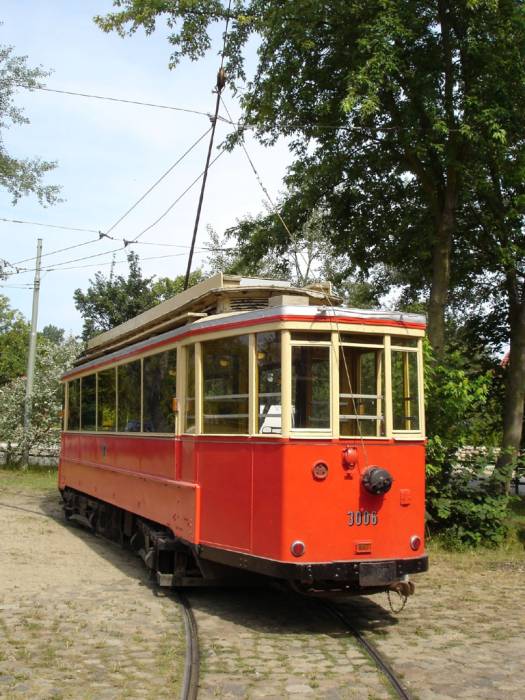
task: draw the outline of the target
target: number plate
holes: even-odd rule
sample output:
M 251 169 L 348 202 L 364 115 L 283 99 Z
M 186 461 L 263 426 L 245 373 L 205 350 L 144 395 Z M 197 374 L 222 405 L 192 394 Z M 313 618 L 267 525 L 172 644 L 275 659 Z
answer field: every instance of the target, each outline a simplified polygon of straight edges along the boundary
M 374 526 L 378 524 L 378 515 L 376 511 L 349 511 L 347 514 L 347 523 L 349 527 L 358 526 L 367 526 L 371 525 Z
M 395 562 L 382 562 L 374 563 L 362 562 L 359 567 L 359 582 L 360 586 L 373 586 L 389 584 L 396 579 L 397 573 Z

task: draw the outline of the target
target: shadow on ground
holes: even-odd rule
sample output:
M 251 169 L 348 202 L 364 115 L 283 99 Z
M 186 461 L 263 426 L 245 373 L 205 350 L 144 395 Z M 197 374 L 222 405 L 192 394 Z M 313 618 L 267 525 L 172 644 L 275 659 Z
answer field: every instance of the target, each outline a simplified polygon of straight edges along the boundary
M 185 593 L 195 611 L 215 616 L 258 632 L 269 634 L 324 634 L 336 637 L 347 635 L 348 631 L 343 628 L 342 624 L 325 611 L 318 600 L 282 590 L 266 577 L 260 577 L 260 582 L 251 587 L 209 587 L 185 589 Z M 79 538 L 98 555 L 142 585 L 147 586 L 153 595 L 165 595 L 177 599 L 176 591 L 161 589 L 151 580 L 143 563 L 133 552 L 121 548 L 118 544 L 91 533 L 78 524 L 65 521 L 60 494 L 51 493 L 39 498 L 32 512 L 37 512 L 38 507 L 47 516 L 52 518 L 74 536 Z M 397 617 L 370 598 L 362 596 L 344 597 L 333 600 L 343 608 L 358 632 L 372 631 L 376 632 L 398 624 Z

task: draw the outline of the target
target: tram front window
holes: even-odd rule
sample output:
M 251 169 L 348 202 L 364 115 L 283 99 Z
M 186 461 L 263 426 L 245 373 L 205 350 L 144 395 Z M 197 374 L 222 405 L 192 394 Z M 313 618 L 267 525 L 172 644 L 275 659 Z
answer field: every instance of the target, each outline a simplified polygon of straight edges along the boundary
M 292 429 L 324 430 L 330 429 L 330 346 L 320 345 L 293 345 L 292 350 Z
M 257 397 L 258 416 L 257 431 L 262 434 L 280 434 L 282 429 L 281 404 L 281 338 L 279 332 L 265 332 L 256 335 L 257 377 Z
M 397 350 L 392 348 L 392 394 L 393 416 L 393 431 L 416 431 L 420 430 L 417 360 L 417 351 Z M 397 339 L 391 341 L 397 343 Z
M 364 347 L 342 346 L 340 350 L 339 372 L 340 378 L 340 434 L 344 436 L 365 436 L 372 437 L 385 435 L 383 388 L 384 383 L 383 374 L 383 349 Z M 374 342 L 383 342 L 381 338 Z
M 244 335 L 202 342 L 203 393 L 203 432 L 210 434 L 248 434 L 249 378 L 249 335 Z

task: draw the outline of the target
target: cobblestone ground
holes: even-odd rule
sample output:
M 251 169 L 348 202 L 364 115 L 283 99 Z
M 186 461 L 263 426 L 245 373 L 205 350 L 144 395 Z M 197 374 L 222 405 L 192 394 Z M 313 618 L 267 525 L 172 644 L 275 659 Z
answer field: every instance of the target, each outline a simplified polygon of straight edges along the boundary
M 0 525 L 4 534 L 0 542 L 0 698 L 177 698 L 184 657 L 184 634 L 179 610 L 171 598 L 156 597 L 146 581 L 141 562 L 111 544 L 61 523 L 56 496 L 1 491 L 0 502 L 17 508 L 0 508 Z M 451 555 L 435 554 L 430 572 L 417 578 L 417 591 L 399 616 L 389 613 L 386 595 L 338 602 L 389 660 L 417 700 L 525 698 L 521 669 L 525 653 L 523 598 L 525 557 Z M 326 698 L 330 700 L 386 700 L 392 696 L 384 681 L 345 630 L 311 603 L 273 589 L 196 589 L 189 595 L 199 626 L 201 673 L 199 700 Z M 41 511 L 58 517 L 50 520 L 18 508 Z
M 140 561 L 109 543 L 62 523 L 56 493 L 45 498 L 40 494 L 13 494 L 0 490 L 0 501 L 19 509 L 0 507 L 0 698 L 37 700 L 67 698 L 98 700 L 118 698 L 177 698 L 185 650 L 184 632 L 179 610 L 172 600 L 155 596 L 146 581 Z M 21 508 L 55 514 L 56 521 Z
M 501 552 L 493 555 L 445 554 L 441 553 L 431 557 L 430 571 L 416 578 L 416 593 L 396 620 L 376 605 L 376 601 L 385 604 L 384 595 L 371 599 L 364 598 L 350 602 L 345 606 L 356 622 L 389 660 L 406 685 L 419 700 L 436 700 L 463 699 L 474 700 L 525 699 L 525 689 L 523 677 L 525 654 L 525 615 L 523 602 L 525 589 L 525 554 L 508 556 Z
M 236 591 L 194 592 L 189 596 L 198 623 L 201 652 L 202 676 L 199 699 L 262 698 L 276 700 L 286 698 L 325 698 L 330 700 L 387 699 L 392 697 L 382 678 L 369 661 L 356 646 L 352 636 L 310 601 L 302 601 L 289 594 L 261 589 Z

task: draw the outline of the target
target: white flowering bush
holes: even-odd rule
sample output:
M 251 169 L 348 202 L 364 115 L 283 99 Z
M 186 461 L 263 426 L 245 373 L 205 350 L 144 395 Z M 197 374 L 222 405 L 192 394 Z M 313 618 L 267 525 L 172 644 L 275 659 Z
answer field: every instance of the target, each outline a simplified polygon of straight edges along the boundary
M 26 377 L 20 377 L 0 386 L 0 443 L 4 443 L 8 463 L 16 465 L 22 463 L 25 454 L 39 450 L 50 452 L 58 450 L 60 439 L 62 402 L 62 386 L 59 381 L 62 374 L 71 366 L 74 359 L 80 352 L 80 345 L 76 339 L 71 337 L 59 344 L 51 342 L 45 338 L 39 337 L 31 406 L 31 426 L 26 435 L 24 431 L 24 407 L 26 387 Z

